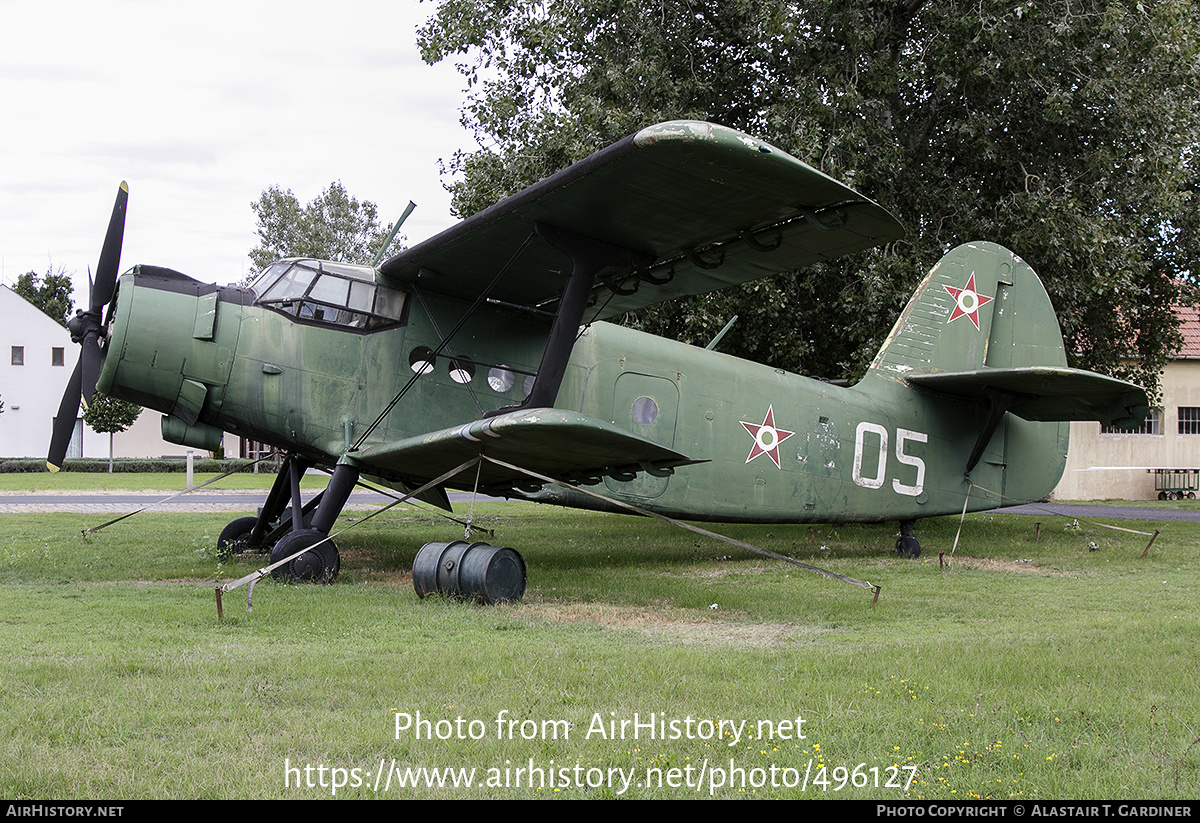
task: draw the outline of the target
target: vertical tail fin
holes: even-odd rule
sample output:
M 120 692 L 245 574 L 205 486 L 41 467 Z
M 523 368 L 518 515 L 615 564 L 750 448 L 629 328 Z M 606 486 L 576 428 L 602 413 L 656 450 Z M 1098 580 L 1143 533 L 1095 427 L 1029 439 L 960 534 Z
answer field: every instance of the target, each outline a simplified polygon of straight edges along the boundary
M 989 368 L 1009 369 L 1030 366 L 1065 367 L 1066 359 L 1059 325 L 1046 291 L 1033 269 L 1011 251 L 990 242 L 975 242 L 959 246 L 946 254 L 919 286 L 871 365 L 872 370 L 902 378 L 915 373 L 958 372 Z
M 925 390 L 984 402 L 990 407 L 994 426 L 1006 410 L 1024 419 L 1045 421 L 1098 420 L 1107 425 L 1137 425 L 1149 411 L 1146 393 L 1135 385 L 1106 376 L 1067 367 L 1060 329 L 1047 293 L 1033 269 L 1007 249 L 991 243 L 977 242 L 957 247 L 944 256 L 917 289 L 871 366 L 873 374 L 904 380 Z

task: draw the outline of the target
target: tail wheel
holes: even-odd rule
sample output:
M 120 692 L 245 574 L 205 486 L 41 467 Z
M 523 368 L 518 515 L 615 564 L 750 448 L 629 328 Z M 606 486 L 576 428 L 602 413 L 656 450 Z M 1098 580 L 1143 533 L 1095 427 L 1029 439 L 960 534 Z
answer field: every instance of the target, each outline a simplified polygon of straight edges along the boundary
M 921 551 L 918 540 L 914 537 L 909 535 L 899 537 L 896 542 L 896 549 L 899 556 L 907 558 L 919 558 Z

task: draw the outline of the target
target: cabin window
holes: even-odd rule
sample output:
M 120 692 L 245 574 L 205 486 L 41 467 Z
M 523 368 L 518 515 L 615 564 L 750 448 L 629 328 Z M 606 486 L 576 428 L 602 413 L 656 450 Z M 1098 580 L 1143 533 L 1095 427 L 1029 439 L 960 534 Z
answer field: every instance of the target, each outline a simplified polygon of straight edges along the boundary
M 24 365 L 24 355 L 23 346 L 12 346 L 11 351 L 11 364 L 15 366 L 20 366 Z
M 325 261 L 298 259 L 280 261 L 271 265 L 258 276 L 250 287 L 255 293 L 257 304 L 318 324 L 368 331 L 401 324 L 405 302 L 405 294 L 375 281 L 375 268 Z
M 410 353 L 409 360 L 409 365 L 413 372 L 419 375 L 428 374 L 434 370 L 436 357 L 432 349 L 424 346 L 419 346 Z
M 492 390 L 498 393 L 506 393 L 515 385 L 516 375 L 504 365 L 496 367 L 492 367 L 489 371 L 487 380 L 488 384 Z
M 631 416 L 634 421 L 642 425 L 651 425 L 657 418 L 659 411 L 657 404 L 651 397 L 643 396 L 636 399 L 631 406 Z
M 465 384 L 470 383 L 474 376 L 475 370 L 474 364 L 470 361 L 457 359 L 451 359 L 448 365 L 450 378 L 455 382 L 461 384 Z
M 59 367 L 64 366 L 64 347 L 52 347 L 51 364 L 52 366 Z

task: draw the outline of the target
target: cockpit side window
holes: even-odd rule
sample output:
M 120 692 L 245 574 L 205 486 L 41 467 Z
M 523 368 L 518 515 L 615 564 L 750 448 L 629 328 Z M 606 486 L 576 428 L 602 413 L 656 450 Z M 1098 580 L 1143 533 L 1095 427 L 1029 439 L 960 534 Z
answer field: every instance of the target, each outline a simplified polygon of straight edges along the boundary
M 406 294 L 375 282 L 375 270 L 370 267 L 303 259 L 279 261 L 268 268 L 250 285 L 257 295 L 255 303 L 297 317 L 302 320 L 319 324 L 368 331 L 397 325 L 402 323 Z

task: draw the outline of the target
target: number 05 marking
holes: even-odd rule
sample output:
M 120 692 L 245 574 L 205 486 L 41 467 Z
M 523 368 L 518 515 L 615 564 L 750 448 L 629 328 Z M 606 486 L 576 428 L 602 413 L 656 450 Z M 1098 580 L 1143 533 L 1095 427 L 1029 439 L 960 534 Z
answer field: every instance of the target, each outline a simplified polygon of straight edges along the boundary
M 857 425 L 855 439 L 855 452 L 852 473 L 853 483 L 866 488 L 877 489 L 883 486 L 887 472 L 888 432 L 885 427 L 864 421 Z M 892 478 L 892 488 L 897 493 L 915 497 L 922 495 L 926 468 L 922 458 L 905 453 L 905 444 L 909 441 L 924 443 L 928 441 L 928 434 L 897 427 L 895 454 L 898 463 L 916 468 L 915 482 L 911 485 L 902 483 L 899 478 Z M 878 448 L 873 471 L 868 475 L 863 472 L 864 457 L 870 458 L 866 443 L 868 432 L 878 438 Z

